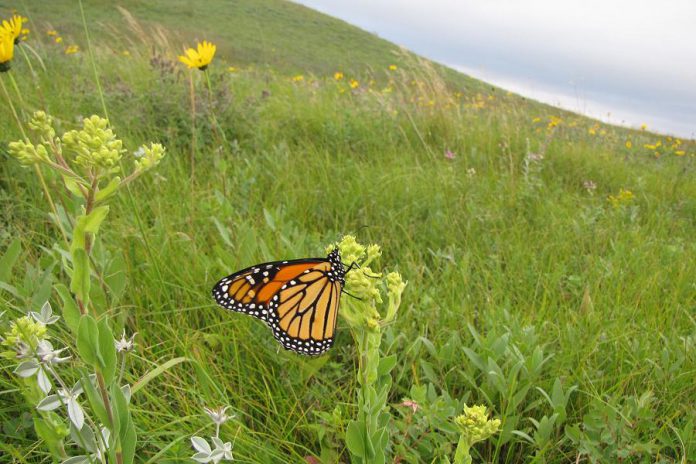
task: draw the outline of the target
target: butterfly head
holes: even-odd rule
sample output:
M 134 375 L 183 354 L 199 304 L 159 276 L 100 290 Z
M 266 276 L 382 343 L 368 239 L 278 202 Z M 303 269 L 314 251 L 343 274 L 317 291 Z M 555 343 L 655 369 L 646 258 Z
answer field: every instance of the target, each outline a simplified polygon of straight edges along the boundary
M 339 249 L 336 248 L 330 252 L 327 258 L 331 265 L 331 269 L 330 277 L 333 277 L 334 280 L 338 280 L 341 284 L 345 284 L 345 278 L 346 270 L 341 258 Z

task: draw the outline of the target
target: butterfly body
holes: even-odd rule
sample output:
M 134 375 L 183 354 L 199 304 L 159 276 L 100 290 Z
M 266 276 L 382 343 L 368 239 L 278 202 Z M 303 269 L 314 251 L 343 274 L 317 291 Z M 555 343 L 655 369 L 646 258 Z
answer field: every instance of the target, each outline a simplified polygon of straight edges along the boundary
M 325 258 L 311 258 L 288 261 L 281 261 L 259 264 L 237 272 L 220 280 L 212 289 L 212 295 L 218 304 L 227 309 L 247 314 L 263 321 L 271 328 L 274 336 L 284 348 L 304 355 L 319 355 L 327 351 L 333 344 L 335 327 L 340 297 L 345 281 L 346 271 L 337 248 Z

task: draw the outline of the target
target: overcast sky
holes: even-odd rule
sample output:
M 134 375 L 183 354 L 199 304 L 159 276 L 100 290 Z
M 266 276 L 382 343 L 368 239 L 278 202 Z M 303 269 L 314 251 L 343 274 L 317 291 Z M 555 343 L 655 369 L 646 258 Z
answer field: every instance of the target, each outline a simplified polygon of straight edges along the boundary
M 487 81 L 527 96 L 608 121 L 636 127 L 646 122 L 650 129 L 686 137 L 696 137 L 696 0 L 350 0 L 295 0 L 303 4 L 344 20 L 425 56 Z

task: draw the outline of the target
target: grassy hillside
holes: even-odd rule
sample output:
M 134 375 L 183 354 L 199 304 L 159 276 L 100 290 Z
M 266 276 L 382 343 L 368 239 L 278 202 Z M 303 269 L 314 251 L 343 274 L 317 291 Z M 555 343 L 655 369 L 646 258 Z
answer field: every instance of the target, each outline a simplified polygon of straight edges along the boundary
M 46 110 L 55 118 L 56 134 L 81 127 L 82 117 L 105 113 L 127 149 L 121 165 L 128 173 L 140 144 L 160 141 L 168 151 L 161 164 L 114 197 L 93 249 L 92 302 L 116 332 L 136 333 L 136 351 L 128 355 L 122 383 L 137 387 L 154 367 L 164 368 L 132 396 L 131 412 L 138 439 L 136 462 L 191 462 L 191 436 L 211 437 L 215 429 L 202 408 L 229 405 L 236 417 L 223 425 L 219 436 L 234 443 L 234 457 L 241 462 L 353 462 L 345 443 L 349 423 L 358 413 L 359 370 L 364 362 L 345 318 L 339 317 L 336 345 L 327 355 L 312 360 L 281 350 L 266 327 L 249 317 L 224 311 L 212 302 L 209 288 L 224 275 L 262 261 L 324 255 L 326 246 L 348 233 L 381 246 L 384 254 L 372 269 L 398 270 L 408 282 L 396 321 L 385 326 L 381 354 L 396 356 L 388 402 L 388 462 L 440 462 L 452 458 L 459 435 L 451 421 L 466 404 L 484 404 L 502 423 L 500 432 L 471 450 L 478 462 L 690 462 L 695 460 L 696 286 L 696 190 L 693 142 L 611 127 L 516 97 L 410 56 L 367 33 L 294 4 L 272 1 L 202 2 L 193 9 L 187 2 L 123 1 L 128 14 L 97 1 L 84 3 L 93 56 L 82 26 L 79 6 L 67 1 L 25 5 L 32 31 L 7 73 L 1 74 L 3 107 L 0 119 L 0 254 L 5 256 L 0 274 L 0 331 L 5 334 L 13 321 L 49 299 L 57 315 L 67 313 L 55 285 L 68 284 L 74 266 L 68 244 L 76 232 L 73 218 L 87 205 L 64 188 L 62 179 L 43 166 L 45 189 L 34 168 L 25 169 L 9 153 L 8 143 L 20 139 L 34 110 Z M 17 378 L 14 358 L 0 360 L 0 462 L 52 462 L 48 446 L 34 428 L 36 381 Z M 182 45 L 212 39 L 219 50 L 207 73 L 186 70 L 176 59 Z M 54 347 L 68 346 L 72 360 L 59 366 L 67 379 L 76 380 L 86 365 L 64 320 L 49 327 Z M 67 439 L 66 454 L 77 455 L 77 447 Z M 359 304 L 344 296 L 342 311 Z M 78 399 L 88 413 L 92 409 L 84 395 Z M 167 368 L 167 361 L 182 357 L 187 360 Z M 73 43 L 81 48 L 75 54 L 64 53 Z M 46 32 L 55 29 L 62 43 Z

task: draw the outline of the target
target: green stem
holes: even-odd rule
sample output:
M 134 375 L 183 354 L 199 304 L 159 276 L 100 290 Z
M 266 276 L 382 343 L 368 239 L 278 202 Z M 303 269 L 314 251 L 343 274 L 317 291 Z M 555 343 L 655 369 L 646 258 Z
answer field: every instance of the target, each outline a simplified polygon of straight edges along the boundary
M 12 73 L 7 73 L 9 79 L 16 93 L 21 107 L 26 107 L 26 104 L 23 99 L 21 91 L 20 91 L 15 79 Z
M 27 139 L 27 137 L 20 119 L 17 113 L 12 100 L 6 87 L 3 79 L 0 79 L 0 85 L 7 100 L 8 104 L 23 138 L 23 139 Z
M 196 112 L 195 91 L 193 79 L 193 74 L 189 71 L 189 88 L 190 92 L 191 112 L 191 148 L 190 159 L 191 179 L 193 180 L 195 176 L 195 162 L 196 140 Z
M 208 68 L 204 72 L 206 79 L 208 91 L 210 113 L 212 121 L 213 132 L 216 137 L 218 144 L 222 139 L 227 147 L 227 141 L 221 126 L 218 121 L 214 111 L 213 110 L 213 96 L 212 87 L 211 83 Z
M 459 440 L 456 450 L 454 458 L 454 464 L 472 464 L 472 458 L 470 454 L 470 445 L 464 436 L 462 435 Z

